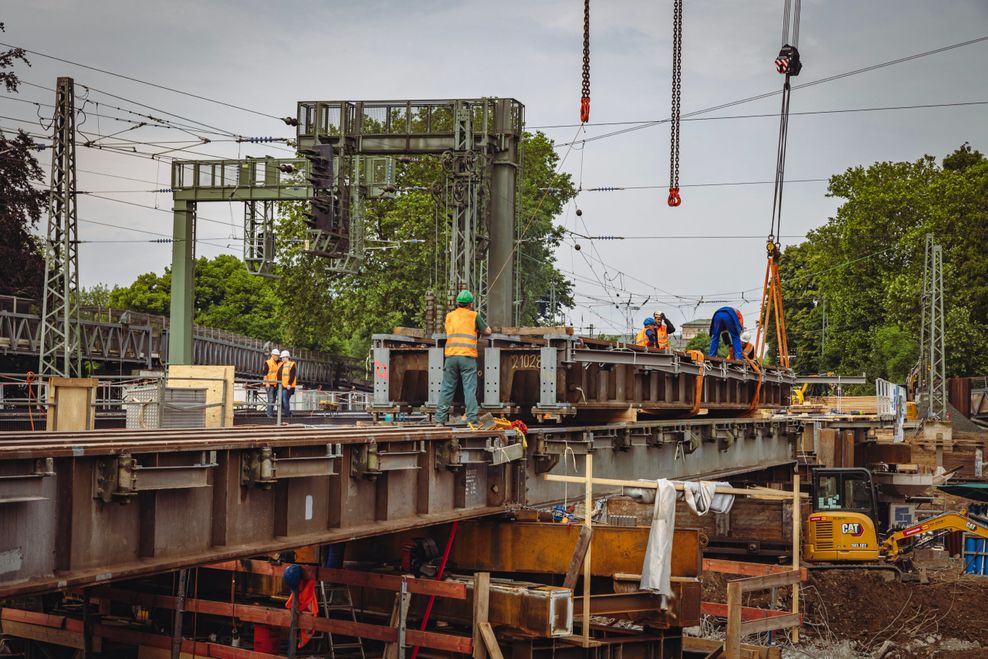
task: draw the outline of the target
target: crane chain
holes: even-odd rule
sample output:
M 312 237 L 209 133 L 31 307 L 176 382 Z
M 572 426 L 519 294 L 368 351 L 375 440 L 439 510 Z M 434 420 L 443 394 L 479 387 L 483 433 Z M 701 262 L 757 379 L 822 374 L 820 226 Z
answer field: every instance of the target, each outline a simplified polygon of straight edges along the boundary
M 590 0 L 584 0 L 584 7 L 583 59 L 582 70 L 582 88 L 580 118 L 581 123 L 585 123 L 589 121 L 590 100 Z
M 683 0 L 674 0 L 673 37 L 673 46 L 670 136 L 670 184 L 668 200 L 668 205 L 675 208 L 681 204 L 679 189 L 680 149 L 680 128 L 681 82 L 682 36 L 683 9 Z

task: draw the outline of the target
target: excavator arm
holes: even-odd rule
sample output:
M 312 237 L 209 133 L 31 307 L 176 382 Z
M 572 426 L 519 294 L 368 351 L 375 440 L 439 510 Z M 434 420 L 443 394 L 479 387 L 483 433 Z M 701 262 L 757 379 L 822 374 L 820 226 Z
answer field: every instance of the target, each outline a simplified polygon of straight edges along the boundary
M 955 531 L 963 531 L 979 537 L 988 539 L 988 525 L 974 519 L 963 513 L 950 512 L 942 514 L 892 534 L 887 537 L 882 544 L 882 554 L 886 560 L 896 560 L 904 551 L 899 545 L 899 541 L 924 533 L 944 530 Z

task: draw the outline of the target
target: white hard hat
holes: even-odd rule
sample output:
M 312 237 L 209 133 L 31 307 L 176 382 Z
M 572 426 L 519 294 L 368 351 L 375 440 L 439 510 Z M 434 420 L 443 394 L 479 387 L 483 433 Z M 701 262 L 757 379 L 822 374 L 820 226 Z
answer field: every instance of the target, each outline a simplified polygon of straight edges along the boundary
M 282 358 L 290 358 L 290 352 L 287 350 L 282 350 L 280 354 L 281 359 Z
M 749 331 L 744 331 L 741 335 L 740 337 L 743 342 L 750 342 L 751 338 L 751 335 Z
M 275 356 L 279 356 L 280 352 L 278 348 L 272 348 L 271 350 L 271 354 Z

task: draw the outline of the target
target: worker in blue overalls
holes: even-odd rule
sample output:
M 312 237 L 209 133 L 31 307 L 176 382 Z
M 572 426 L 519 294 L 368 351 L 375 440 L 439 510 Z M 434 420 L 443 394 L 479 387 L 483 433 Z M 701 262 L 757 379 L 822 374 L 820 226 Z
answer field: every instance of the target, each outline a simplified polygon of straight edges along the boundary
M 738 309 L 730 307 L 722 307 L 715 312 L 712 318 L 710 327 L 711 343 L 708 355 L 712 357 L 717 356 L 722 333 L 727 333 L 730 338 L 730 342 L 733 349 L 733 355 L 739 356 L 744 354 L 740 337 L 744 327 L 743 317 Z

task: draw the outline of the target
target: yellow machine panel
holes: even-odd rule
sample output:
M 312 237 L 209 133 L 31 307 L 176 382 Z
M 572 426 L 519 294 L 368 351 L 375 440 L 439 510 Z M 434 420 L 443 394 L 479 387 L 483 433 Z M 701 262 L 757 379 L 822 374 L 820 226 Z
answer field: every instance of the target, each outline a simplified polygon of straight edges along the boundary
M 861 513 L 841 511 L 815 512 L 808 518 L 803 551 L 804 558 L 808 561 L 874 561 L 879 559 L 879 549 L 874 522 L 866 515 Z

